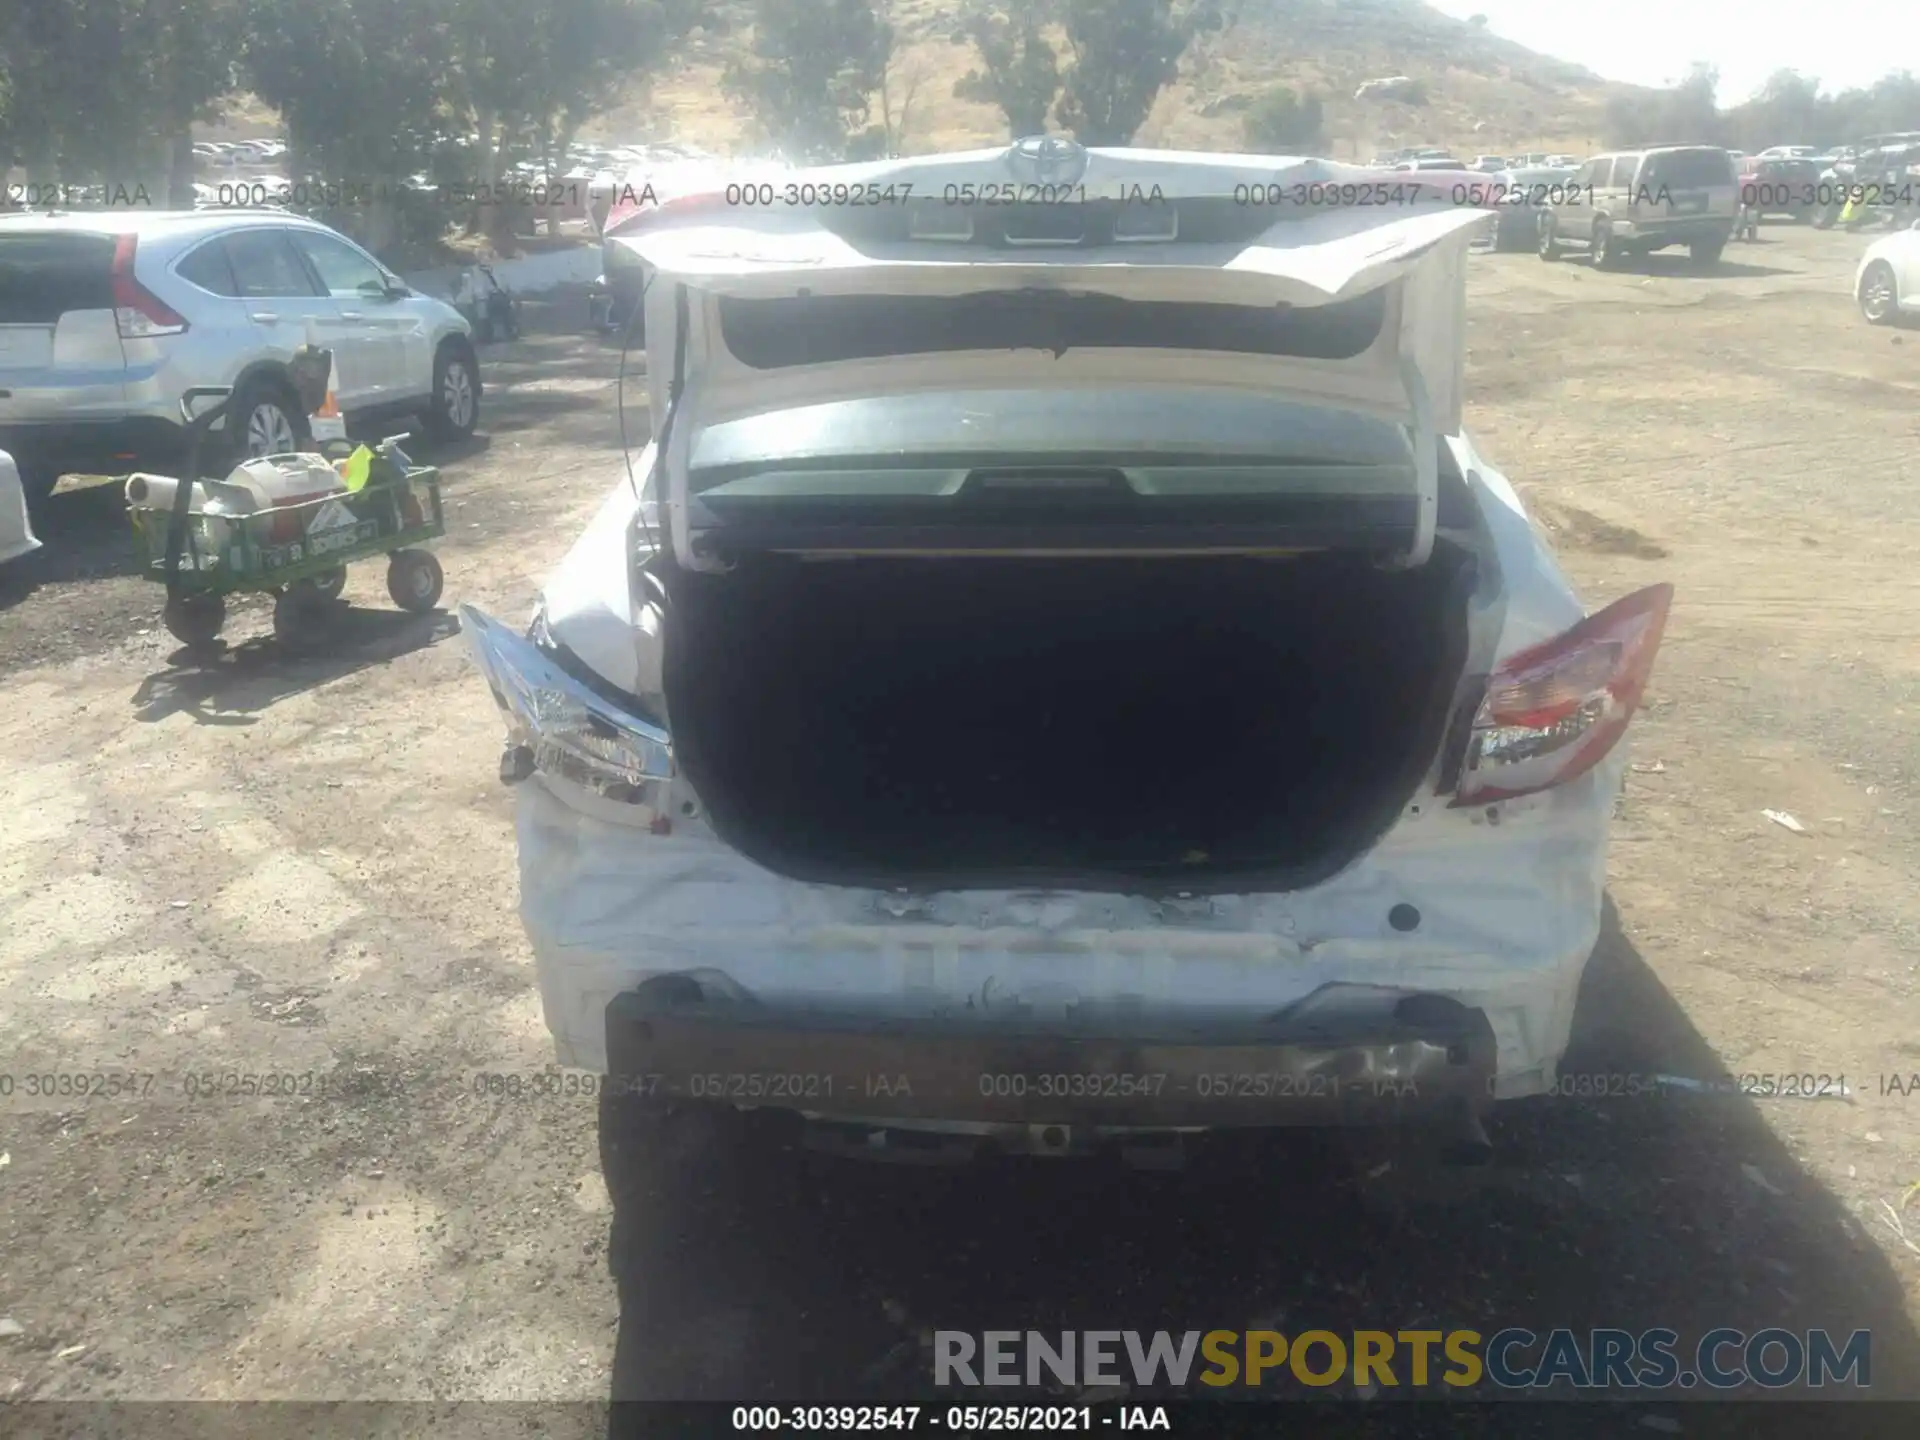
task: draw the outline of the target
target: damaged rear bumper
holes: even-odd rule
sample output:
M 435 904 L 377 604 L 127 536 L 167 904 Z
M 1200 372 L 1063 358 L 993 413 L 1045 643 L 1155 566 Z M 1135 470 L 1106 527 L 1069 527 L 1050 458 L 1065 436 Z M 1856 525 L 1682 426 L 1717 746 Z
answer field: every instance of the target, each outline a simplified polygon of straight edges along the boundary
M 597 799 L 541 773 L 516 788 L 522 912 L 558 1063 L 604 1073 L 679 1075 L 684 1098 L 784 1106 L 815 1097 L 772 1094 L 793 1075 L 834 1077 L 833 1114 L 888 1117 L 913 1130 L 1072 1125 L 1213 1127 L 1330 1123 L 1465 1097 L 1501 1100 L 1546 1092 L 1567 1044 L 1581 975 L 1600 929 L 1606 821 L 1624 762 L 1612 757 L 1574 786 L 1498 807 L 1499 819 L 1423 806 L 1362 860 L 1325 884 L 1293 894 L 1163 900 L 1083 892 L 894 894 L 804 884 L 771 874 L 677 815 L 666 836 L 634 824 L 631 807 Z M 864 1076 L 923 1077 L 875 1109 Z M 1025 1075 L 1025 1094 L 981 1094 L 981 1075 Z M 1125 1082 L 1071 1078 L 1166 1074 L 1157 1097 Z M 1362 991 L 1394 1007 L 1415 996 L 1428 1010 L 1356 1009 Z M 1430 1031 L 1438 999 L 1467 1012 Z M 1483 1025 L 1492 1031 L 1492 1077 L 1486 1075 Z M 1466 1042 L 1466 1063 L 1444 1057 Z M 861 1107 L 841 1103 L 850 1084 Z
M 1447 997 L 1358 985 L 1328 985 L 1275 1013 L 1239 1023 L 1078 1033 L 1071 1027 L 792 1012 L 703 987 L 693 976 L 660 976 L 614 998 L 606 1012 L 608 1085 L 617 1093 L 664 1101 L 703 1101 L 884 1125 L 935 1121 L 979 1125 L 1161 1130 L 1420 1123 L 1467 1125 L 1492 1101 L 1498 1044 L 1486 1014 Z

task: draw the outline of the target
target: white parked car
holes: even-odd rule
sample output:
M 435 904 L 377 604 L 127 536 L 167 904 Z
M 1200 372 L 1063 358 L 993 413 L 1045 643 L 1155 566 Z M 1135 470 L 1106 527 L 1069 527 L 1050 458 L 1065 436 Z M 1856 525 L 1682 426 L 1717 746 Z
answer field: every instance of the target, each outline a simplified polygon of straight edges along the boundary
M 1920 314 L 1920 219 L 1909 227 L 1881 238 L 1868 247 L 1856 271 L 1854 293 L 1865 319 L 1876 324 L 1894 324 L 1903 317 Z
M 527 631 L 463 607 L 463 627 L 508 726 L 502 778 L 516 784 L 522 909 L 559 1063 L 609 1074 L 605 1117 L 630 1139 L 691 1114 L 728 1132 L 745 1108 L 872 1156 L 890 1148 L 1144 1153 L 1210 1127 L 1408 1121 L 1441 1152 L 1484 1155 L 1487 1106 L 1552 1088 L 1601 916 L 1609 819 L 1672 593 L 1659 584 L 1587 614 L 1503 476 L 1463 433 L 1465 255 L 1487 212 L 1445 205 L 1276 211 L 1234 202 L 1251 187 L 1366 181 L 1367 171 L 1317 161 L 1075 148 L 1058 142 L 801 174 L 895 202 L 804 212 L 672 201 L 621 239 L 649 267 L 647 383 L 656 433 L 547 584 Z M 991 204 L 1004 187 L 1031 184 L 1164 199 L 1154 226 L 1126 206 Z

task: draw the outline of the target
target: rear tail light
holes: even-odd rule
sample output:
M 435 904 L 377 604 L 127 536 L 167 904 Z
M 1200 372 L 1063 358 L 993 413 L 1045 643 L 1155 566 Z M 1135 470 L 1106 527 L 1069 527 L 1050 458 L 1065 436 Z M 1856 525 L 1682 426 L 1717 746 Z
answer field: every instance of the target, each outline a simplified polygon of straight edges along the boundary
M 605 798 L 645 807 L 653 812 L 655 834 L 671 829 L 670 791 L 676 776 L 670 733 L 654 722 L 634 714 L 571 675 L 539 644 L 521 637 L 467 604 L 459 607 L 462 632 L 506 722 L 508 754 L 516 757 L 511 773 L 520 780 L 535 770 L 573 782 Z M 691 814 L 682 801 L 678 813 Z
M 1662 583 L 1626 597 L 1551 640 L 1513 655 L 1496 669 L 1474 717 L 1453 807 L 1482 804 L 1531 794 L 1578 778 L 1599 763 L 1621 738 L 1642 698 L 1662 637 L 1674 590 Z
M 140 283 L 133 272 L 138 236 L 123 233 L 117 239 L 112 265 L 112 290 L 117 329 L 121 339 L 144 338 L 184 333 L 188 328 L 187 321 Z

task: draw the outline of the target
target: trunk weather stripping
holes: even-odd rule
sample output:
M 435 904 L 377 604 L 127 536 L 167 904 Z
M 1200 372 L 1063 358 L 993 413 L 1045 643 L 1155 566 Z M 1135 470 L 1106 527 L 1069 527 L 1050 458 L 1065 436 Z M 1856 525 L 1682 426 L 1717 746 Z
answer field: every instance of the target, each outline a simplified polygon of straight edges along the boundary
M 1431 556 L 1437 531 L 1440 436 L 1435 425 L 1430 395 L 1422 372 L 1415 359 L 1402 355 L 1400 369 L 1411 407 L 1417 499 L 1414 536 L 1405 554 L 1388 563 L 1390 568 L 1412 569 L 1426 564 Z
M 678 436 L 678 420 L 685 394 L 690 310 L 688 285 L 682 283 L 675 285 L 675 331 L 672 368 L 668 388 L 668 402 L 657 447 L 658 463 L 666 467 L 668 482 L 668 534 L 676 563 L 685 570 L 713 573 L 724 571 L 727 564 L 698 555 L 693 544 L 689 512 L 689 477 L 686 464 L 674 464 L 672 444 Z

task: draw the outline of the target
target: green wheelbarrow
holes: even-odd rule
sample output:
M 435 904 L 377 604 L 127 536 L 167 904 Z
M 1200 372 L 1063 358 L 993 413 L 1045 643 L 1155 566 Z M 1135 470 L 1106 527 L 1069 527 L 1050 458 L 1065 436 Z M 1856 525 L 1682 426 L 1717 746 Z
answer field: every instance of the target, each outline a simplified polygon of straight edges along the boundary
M 257 462 L 282 492 L 265 497 L 235 484 L 139 475 L 127 479 L 129 511 L 141 573 L 166 587 L 163 623 L 189 649 L 213 646 L 225 622 L 228 595 L 262 592 L 274 596 L 273 629 L 278 641 L 301 650 L 326 637 L 336 617 L 349 564 L 385 555 L 388 590 L 396 605 L 415 614 L 431 611 L 440 600 L 445 579 L 437 557 L 420 547 L 446 533 L 438 470 L 412 464 L 394 437 L 354 453 L 345 476 L 319 456 L 276 456 Z M 227 411 L 231 390 L 198 386 L 182 396 L 181 410 L 188 434 L 187 477 L 198 477 L 205 436 Z M 197 401 L 219 401 L 198 411 Z M 311 477 L 302 494 L 299 476 Z

